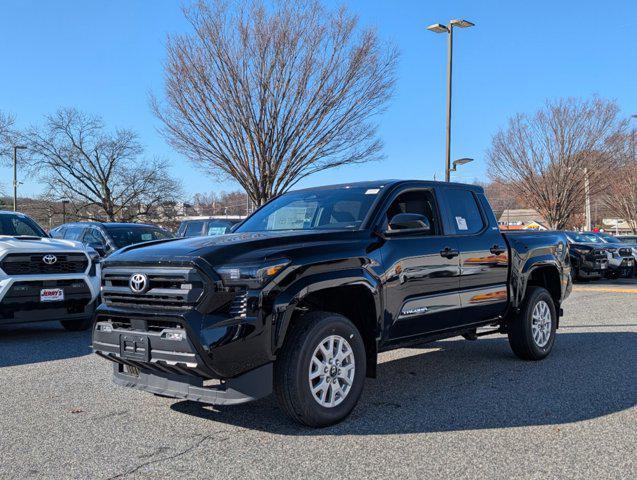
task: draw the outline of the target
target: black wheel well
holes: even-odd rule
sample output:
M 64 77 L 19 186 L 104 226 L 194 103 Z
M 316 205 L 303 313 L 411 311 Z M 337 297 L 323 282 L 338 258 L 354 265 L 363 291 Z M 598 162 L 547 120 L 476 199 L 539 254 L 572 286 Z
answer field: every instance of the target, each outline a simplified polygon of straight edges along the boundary
M 552 266 L 543 266 L 537 268 L 532 271 L 528 280 L 527 286 L 537 286 L 545 288 L 550 294 L 553 299 L 556 308 L 559 308 L 561 296 L 561 288 L 560 275 L 556 267 Z
M 376 338 L 377 334 L 377 314 L 374 296 L 368 287 L 360 285 L 349 285 L 339 287 L 327 288 L 310 293 L 301 300 L 297 306 L 292 322 L 298 321 L 306 311 L 325 311 L 339 314 L 349 319 L 361 333 L 365 346 L 367 361 L 367 377 L 376 378 L 377 350 Z

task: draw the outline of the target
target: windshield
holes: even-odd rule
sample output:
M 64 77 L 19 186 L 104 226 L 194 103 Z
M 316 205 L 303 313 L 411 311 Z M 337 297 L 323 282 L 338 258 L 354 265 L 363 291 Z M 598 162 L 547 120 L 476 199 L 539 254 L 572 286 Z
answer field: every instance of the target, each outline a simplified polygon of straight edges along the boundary
M 273 200 L 256 212 L 237 228 L 236 232 L 280 231 L 344 229 L 353 230 L 359 229 L 379 192 L 380 188 L 346 187 L 336 187 L 334 188 L 300 191 L 287 193 Z
M 22 236 L 47 237 L 46 233 L 32 220 L 28 217 L 20 215 L 12 215 L 0 214 L 0 235 L 13 236 Z
M 168 232 L 156 227 L 137 226 L 127 227 L 111 227 L 107 226 L 105 227 L 113 242 L 117 248 L 122 248 L 126 246 L 149 241 L 171 238 L 174 236 Z
M 618 243 L 619 241 L 619 239 L 607 233 L 598 233 L 596 235 L 606 242 L 611 243 Z
M 573 242 L 580 243 L 605 243 L 601 239 L 594 234 L 588 234 L 572 232 L 567 233 L 567 238 Z

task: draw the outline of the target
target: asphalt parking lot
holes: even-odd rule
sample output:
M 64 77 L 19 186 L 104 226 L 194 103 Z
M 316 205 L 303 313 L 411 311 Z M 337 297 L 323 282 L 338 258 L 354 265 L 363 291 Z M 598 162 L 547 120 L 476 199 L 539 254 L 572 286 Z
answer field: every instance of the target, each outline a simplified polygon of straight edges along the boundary
M 248 405 L 218 409 L 189 402 L 167 399 L 111 385 L 110 364 L 90 353 L 90 333 L 66 333 L 60 326 L 45 323 L 0 329 L 0 478 L 333 478 L 637 478 L 637 280 L 579 284 L 567 302 L 554 351 L 548 359 L 540 363 L 521 362 L 512 355 L 505 337 L 486 337 L 475 342 L 452 340 L 382 354 L 378 380 L 368 380 L 360 403 L 351 418 L 339 425 L 321 430 L 305 429 L 289 421 L 270 398 Z

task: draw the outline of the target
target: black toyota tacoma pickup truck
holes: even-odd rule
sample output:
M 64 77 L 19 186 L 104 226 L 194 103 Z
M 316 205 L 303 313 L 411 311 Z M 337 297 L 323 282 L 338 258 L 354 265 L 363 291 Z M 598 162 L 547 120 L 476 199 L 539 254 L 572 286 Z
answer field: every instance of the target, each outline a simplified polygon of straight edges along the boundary
M 274 391 L 283 410 L 298 421 L 311 426 L 327 426 L 349 415 L 360 397 L 365 377 L 376 377 L 378 354 L 389 349 L 461 335 L 472 341 L 484 334 L 507 333 L 513 352 L 522 359 L 539 360 L 550 354 L 563 303 L 571 288 L 567 241 L 560 232 L 502 234 L 482 189 L 478 186 L 424 181 L 379 181 L 308 189 L 285 193 L 261 207 L 228 235 L 152 242 L 124 248 L 108 258 L 102 268 L 102 304 L 97 309 L 93 334 L 93 350 L 114 363 L 114 382 L 165 396 L 216 404 L 237 404 L 261 398 Z

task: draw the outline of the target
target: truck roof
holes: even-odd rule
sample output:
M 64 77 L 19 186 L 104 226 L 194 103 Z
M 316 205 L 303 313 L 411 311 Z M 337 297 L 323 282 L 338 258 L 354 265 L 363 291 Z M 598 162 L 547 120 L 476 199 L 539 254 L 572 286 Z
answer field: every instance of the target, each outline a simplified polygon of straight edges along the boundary
M 327 189 L 352 187 L 365 188 L 378 188 L 391 187 L 403 184 L 417 184 L 424 187 L 431 187 L 447 185 L 458 186 L 478 192 L 483 192 L 483 188 L 479 185 L 451 182 L 447 182 L 428 180 L 423 180 L 413 179 L 409 180 L 401 179 L 387 179 L 385 180 L 365 181 L 348 183 L 336 184 L 304 188 L 295 191 L 306 191 Z

